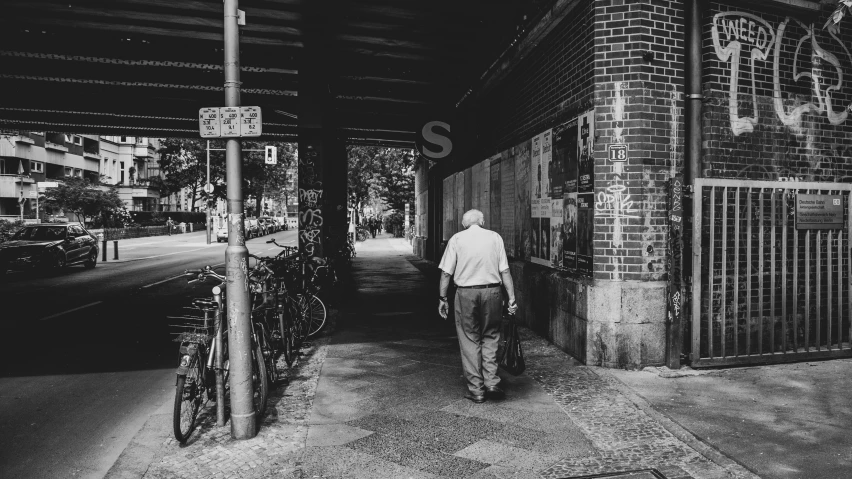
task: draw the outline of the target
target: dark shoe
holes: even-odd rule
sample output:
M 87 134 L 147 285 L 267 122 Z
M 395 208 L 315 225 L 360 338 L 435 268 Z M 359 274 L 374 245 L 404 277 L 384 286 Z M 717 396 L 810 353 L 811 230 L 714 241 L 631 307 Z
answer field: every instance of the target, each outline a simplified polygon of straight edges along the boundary
M 492 386 L 486 388 L 486 392 L 487 396 L 493 398 L 498 399 L 502 399 L 505 395 L 504 391 L 498 386 Z
M 471 392 L 467 392 L 464 396 L 464 398 L 468 399 L 475 403 L 480 404 L 485 402 L 486 398 L 484 394 L 479 395 L 475 395 Z

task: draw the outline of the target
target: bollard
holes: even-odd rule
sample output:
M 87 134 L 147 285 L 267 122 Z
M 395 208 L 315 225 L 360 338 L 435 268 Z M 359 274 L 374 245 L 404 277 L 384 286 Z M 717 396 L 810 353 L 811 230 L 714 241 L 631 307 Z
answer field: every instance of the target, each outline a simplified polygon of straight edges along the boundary
M 118 241 L 116 240 L 113 241 L 114 245 L 114 260 L 118 260 L 119 259 L 118 246 Z
M 104 239 L 102 243 L 102 261 L 105 262 L 107 261 L 107 240 Z

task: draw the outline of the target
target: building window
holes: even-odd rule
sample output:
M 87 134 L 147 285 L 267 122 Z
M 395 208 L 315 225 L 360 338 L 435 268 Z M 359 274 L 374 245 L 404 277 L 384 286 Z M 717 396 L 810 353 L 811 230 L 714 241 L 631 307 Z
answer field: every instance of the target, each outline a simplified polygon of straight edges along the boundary
M 7 174 L 6 168 L 6 164 L 5 159 L 1 158 L 0 159 L 0 174 Z
M 120 163 L 120 184 L 124 184 L 125 182 L 125 164 L 122 160 Z
M 81 136 L 73 135 L 64 135 L 65 137 L 65 142 L 67 143 L 71 143 L 80 146 L 82 146 L 83 142 L 83 140 Z
M 120 138 L 120 142 L 124 143 L 128 142 L 128 138 L 130 137 L 122 136 Z
M 74 176 L 80 178 L 82 178 L 83 177 L 82 170 L 80 169 L 74 169 Z
M 66 177 L 73 176 L 73 169 L 70 167 L 65 167 L 65 175 Z
M 36 173 L 43 173 L 44 171 L 44 164 L 40 162 L 31 161 L 30 164 L 30 168 L 31 172 Z
M 142 137 L 138 137 L 140 138 L 137 138 L 137 144 L 146 144 L 147 142 L 147 138 Z

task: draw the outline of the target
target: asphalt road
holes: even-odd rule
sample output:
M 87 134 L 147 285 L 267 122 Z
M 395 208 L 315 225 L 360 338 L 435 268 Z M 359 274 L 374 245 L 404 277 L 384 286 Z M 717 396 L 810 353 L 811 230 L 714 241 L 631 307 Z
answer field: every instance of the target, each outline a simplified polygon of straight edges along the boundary
M 189 284 L 180 276 L 184 270 L 224 264 L 225 243 L 207 245 L 203 233 L 120 241 L 118 262 L 114 262 L 111 242 L 108 261 L 91 270 L 75 265 L 58 274 L 12 273 L 0 285 L 0 460 L 0 476 L 21 478 L 78 477 L 102 477 L 149 416 L 173 399 L 177 350 L 167 316 L 181 313 L 189 298 L 208 296 L 211 285 Z M 287 231 L 250 240 L 247 244 L 250 254 L 274 255 L 281 249 L 264 243 L 274 236 L 281 244 L 296 245 L 296 231 Z

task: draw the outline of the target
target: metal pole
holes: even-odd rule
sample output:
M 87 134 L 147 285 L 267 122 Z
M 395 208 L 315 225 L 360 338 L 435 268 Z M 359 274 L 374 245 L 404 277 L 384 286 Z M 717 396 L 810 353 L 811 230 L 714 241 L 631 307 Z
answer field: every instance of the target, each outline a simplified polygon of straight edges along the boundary
M 36 190 L 36 222 L 38 223 L 40 218 L 39 215 L 39 197 L 38 190 Z
M 253 399 L 250 309 L 247 270 L 248 251 L 245 245 L 245 237 L 241 163 L 241 144 L 239 139 L 228 138 L 226 145 L 226 166 L 229 236 L 226 251 L 227 301 L 227 314 L 229 325 L 229 373 L 231 408 L 231 434 L 234 439 L 250 439 L 257 435 L 257 430 Z M 224 0 L 224 42 L 225 104 L 229 107 L 240 107 L 238 8 L 238 0 Z
M 225 426 L 225 395 L 224 372 L 223 326 L 222 318 L 223 314 L 223 308 L 220 288 L 217 286 L 213 288 L 213 295 L 218 307 L 214 323 L 215 330 L 216 330 L 214 343 L 216 372 L 215 373 L 217 406 L 217 426 Z
M 206 222 L 207 244 L 211 244 L 211 223 L 210 212 L 211 202 L 210 198 L 211 192 L 207 192 Z M 207 179 L 205 187 L 205 192 L 210 182 L 210 142 L 211 141 L 207 140 Z
M 114 245 L 114 260 L 119 260 L 118 241 L 116 240 L 113 241 Z

